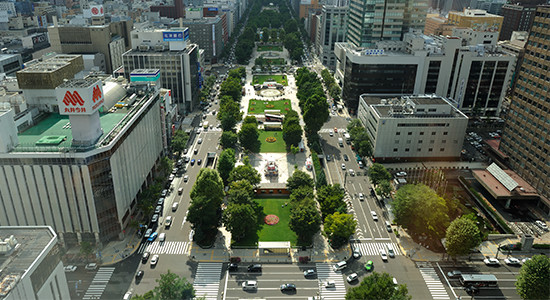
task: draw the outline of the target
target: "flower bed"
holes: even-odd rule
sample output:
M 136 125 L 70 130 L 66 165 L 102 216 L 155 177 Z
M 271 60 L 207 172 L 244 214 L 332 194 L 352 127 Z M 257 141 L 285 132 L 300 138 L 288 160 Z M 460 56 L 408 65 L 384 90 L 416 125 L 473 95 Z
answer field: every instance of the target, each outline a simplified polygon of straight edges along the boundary
M 267 141 L 265 142 L 272 143 L 276 142 L 276 138 L 274 137 L 267 137 L 265 140 Z
M 267 108 L 273 108 L 276 106 L 272 104 L 268 104 L 264 106 Z
M 269 214 L 271 215 L 267 215 L 264 219 L 264 222 L 268 225 L 274 225 L 278 223 L 279 221 L 279 217 L 275 215 Z

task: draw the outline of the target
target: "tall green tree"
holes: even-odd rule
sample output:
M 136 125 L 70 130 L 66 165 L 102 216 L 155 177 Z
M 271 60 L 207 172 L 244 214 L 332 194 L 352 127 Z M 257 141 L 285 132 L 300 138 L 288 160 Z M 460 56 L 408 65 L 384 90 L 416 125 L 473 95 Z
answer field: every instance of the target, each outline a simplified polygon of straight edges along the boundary
M 256 220 L 256 212 L 253 207 L 249 204 L 233 203 L 229 203 L 227 207 L 223 213 L 223 222 L 227 230 L 232 233 L 232 238 L 238 241 L 243 238 L 250 229 L 255 229 Z
M 238 135 L 235 133 L 231 131 L 224 131 L 221 136 L 220 139 L 220 144 L 224 149 L 235 148 L 238 142 Z
M 385 180 L 389 181 L 392 178 L 391 175 L 383 165 L 376 163 L 374 163 L 370 168 L 368 172 L 369 177 L 371 181 L 374 185 L 378 185 L 380 183 Z
M 366 299 L 393 300 L 409 300 L 413 298 L 408 293 L 407 285 L 402 284 L 396 286 L 393 282 L 393 279 L 391 275 L 385 272 L 381 274 L 377 272 L 373 272 L 371 275 L 364 277 L 359 286 L 348 289 L 345 300 Z
M 269 41 L 269 33 L 270 33 L 268 29 L 269 28 L 264 27 L 262 31 L 262 40 L 265 44 L 266 43 Z
M 252 124 L 243 124 L 238 134 L 240 144 L 244 148 L 250 151 L 254 152 L 258 152 L 260 147 L 260 143 L 258 139 L 259 137 L 259 132 L 256 125 Z
M 446 234 L 445 245 L 448 255 L 455 258 L 458 256 L 467 255 L 476 247 L 481 243 L 481 235 L 479 229 L 475 223 L 470 218 L 461 217 L 452 221 L 447 229 Z
M 393 190 L 393 188 L 389 180 L 384 180 L 380 182 L 379 185 L 376 190 L 377 194 L 381 195 L 382 196 L 388 197 Z
M 437 195 L 435 191 L 425 185 L 421 184 L 414 185 L 409 184 L 402 187 L 396 192 L 394 200 L 392 204 L 397 223 L 417 234 L 424 234 L 434 239 L 440 239 L 445 235 L 445 231 L 449 223 L 449 218 L 446 205 L 446 201 L 441 197 Z
M 283 128 L 282 135 L 283 133 L 283 140 L 285 141 L 286 145 L 287 148 L 290 149 L 290 146 L 298 146 L 298 145 L 302 139 L 302 135 L 303 131 L 301 126 L 297 122 L 295 123 L 289 123 L 288 125 L 284 125 Z
M 222 97 L 227 95 L 232 97 L 234 101 L 239 102 L 240 102 L 242 95 L 242 87 L 240 81 L 240 79 L 232 77 L 228 77 L 221 85 L 220 87 L 220 91 L 219 96 Z
M 221 206 L 224 195 L 223 187 L 224 189 L 223 181 L 217 171 L 209 168 L 202 168 L 199 172 L 197 179 L 190 192 L 191 202 L 188 214 L 187 219 L 192 225 L 192 227 L 195 231 L 194 240 L 203 244 L 213 241 L 207 239 L 214 236 L 221 219 Z
M 163 158 L 162 156 L 159 166 L 159 170 L 162 175 L 162 177 L 164 177 L 171 173 L 171 172 L 173 168 L 173 161 L 167 157 L 165 155 Z
M 303 171 L 299 170 L 295 170 L 291 176 L 287 179 L 287 186 L 288 188 L 291 192 L 296 189 L 300 187 L 305 186 L 310 188 L 314 188 L 314 183 L 312 178 L 310 175 Z
M 515 284 L 519 295 L 523 299 L 550 299 L 550 258 L 544 255 L 534 255 L 531 260 L 525 262 L 520 269 L 519 275 Z
M 240 202 L 243 203 L 248 203 L 249 201 L 253 196 L 254 192 L 254 188 L 253 186 L 248 180 L 242 179 L 243 180 L 239 180 L 231 182 L 229 191 L 228 192 L 228 196 L 230 201 L 238 203 L 241 201 L 237 201 L 234 199 L 240 197 L 235 195 L 240 193 L 242 192 L 243 195 L 248 197 L 246 202 Z
M 336 212 L 346 212 L 346 204 L 344 200 L 344 194 L 341 189 L 339 184 L 334 185 L 329 185 L 323 186 L 317 190 L 317 200 L 321 208 L 322 213 L 325 217 L 332 214 Z
M 313 201 L 311 201 L 309 205 L 302 205 L 292 210 L 290 217 L 289 227 L 297 234 L 299 241 L 303 244 L 307 244 L 311 242 L 313 236 L 320 230 L 321 219 Z
M 189 138 L 188 134 L 181 130 L 176 130 L 172 138 L 171 143 L 172 149 L 178 153 L 178 154 L 182 152 L 185 148 L 187 144 Z
M 220 106 L 220 110 L 217 116 L 221 123 L 221 126 L 224 131 L 232 131 L 236 124 L 241 121 L 242 117 L 242 113 L 240 110 L 240 106 L 238 102 L 232 101 L 223 101 Z
M 336 212 L 335 214 L 329 215 L 325 218 L 324 227 L 325 232 L 330 240 L 331 244 L 334 248 L 338 248 L 348 241 L 349 236 L 351 236 L 355 231 L 357 225 L 357 221 L 353 217 L 353 215 Z
M 195 295 L 195 291 L 192 284 L 185 278 L 173 273 L 168 269 L 167 273 L 160 275 L 160 279 L 156 279 L 157 285 L 154 289 L 154 293 L 155 299 L 163 300 L 176 299 L 193 299 Z
M 261 177 L 258 171 L 245 159 L 245 163 L 234 168 L 234 170 L 230 172 L 229 182 L 233 182 L 242 180 L 246 180 L 254 186 L 258 185 L 260 183 Z
M 329 114 L 328 109 L 328 105 L 324 96 L 317 95 L 313 95 L 307 99 L 304 106 L 304 111 L 303 118 L 306 125 L 306 130 L 309 134 L 314 133 L 316 134 L 321 128 L 322 126 L 328 119 Z
M 85 258 L 87 262 L 91 254 L 93 254 L 94 250 L 92 244 L 88 242 L 84 241 L 83 240 L 80 244 L 80 254 L 85 257 Z
M 229 177 L 230 172 L 234 169 L 236 161 L 234 149 L 229 148 L 222 151 L 219 158 L 218 165 L 217 169 L 224 183 L 226 183 Z
M 256 126 L 258 125 L 258 123 L 256 117 L 252 116 L 248 115 L 250 116 L 246 116 L 243 121 L 243 125 L 246 124 L 252 124 Z

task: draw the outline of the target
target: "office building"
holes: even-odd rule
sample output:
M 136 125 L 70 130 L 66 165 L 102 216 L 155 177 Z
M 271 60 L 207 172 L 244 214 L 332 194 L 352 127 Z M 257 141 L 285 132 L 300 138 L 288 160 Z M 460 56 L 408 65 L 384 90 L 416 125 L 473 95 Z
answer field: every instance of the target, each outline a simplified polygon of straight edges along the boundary
M 375 94 L 433 94 L 453 100 L 458 108 L 469 114 L 498 115 L 501 109 L 502 100 L 508 87 L 513 70 L 514 56 L 502 51 L 496 47 L 498 32 L 479 32 L 468 29 L 455 30 L 454 36 L 427 36 L 417 33 L 406 33 L 403 41 L 379 41 L 374 49 L 357 48 L 349 43 L 336 43 L 335 52 L 337 59 L 335 78 L 342 88 L 342 98 L 351 114 L 356 114 L 360 95 L 364 93 Z
M 442 14 L 445 14 L 451 11 L 461 11 L 465 8 L 471 7 L 470 6 L 470 4 L 471 0 L 433 0 L 437 2 L 437 8 L 439 8 Z
M 188 113 L 194 110 L 199 104 L 198 100 L 201 82 L 201 78 L 199 58 L 199 49 L 198 45 L 189 43 L 191 34 L 190 29 L 184 28 L 172 28 L 171 30 L 157 29 L 148 29 L 136 30 L 132 32 L 132 50 L 123 54 L 124 72 L 124 76 L 129 79 L 132 71 L 136 69 L 161 69 L 160 80 L 162 87 L 171 90 L 171 96 L 177 106 L 180 114 Z
M 550 66 L 550 56 L 547 50 L 550 45 L 550 36 L 548 32 L 550 25 L 550 6 L 544 5 L 537 8 L 525 49 L 524 57 L 521 63 L 517 81 L 512 92 L 510 109 L 507 114 L 499 149 L 507 156 L 510 167 L 538 191 L 542 198 L 537 204 L 546 214 L 550 216 L 550 132 L 550 94 L 548 93 L 550 77 L 548 73 Z
M 49 226 L 0 226 L 0 264 L 2 271 L 0 275 L 0 297 L 7 300 L 16 299 L 34 300 L 49 299 L 70 299 L 70 295 L 67 281 L 64 270 L 58 238 L 54 230 Z
M 516 56 L 516 60 L 513 66 L 513 72 L 512 79 L 510 84 L 510 88 L 512 88 L 517 80 L 519 72 L 519 68 L 520 64 L 523 59 L 523 57 L 525 50 L 525 45 L 528 39 L 529 33 L 525 31 L 513 31 L 510 40 L 500 41 L 498 43 L 499 47 L 504 51 L 511 54 Z M 508 102 L 504 104 L 509 104 Z
M 3 73 L 10 76 L 15 74 L 16 71 L 21 70 L 21 69 L 23 65 L 22 59 L 20 54 L 0 54 L 0 74 Z
M 503 6 L 508 1 L 504 0 L 471 0 L 471 2 L 469 6 L 471 9 L 479 9 L 484 10 L 487 12 L 491 14 L 498 15 L 502 15 L 501 12 Z
M 501 12 L 501 14 L 503 17 L 503 25 L 501 30 L 499 40 L 510 40 L 513 31 L 527 31 L 530 29 L 532 21 L 534 17 L 537 4 L 538 5 L 545 4 L 546 0 L 526 0 L 503 5 Z
M 183 19 L 182 26 L 189 28 L 189 35 L 192 42 L 197 44 L 200 49 L 204 50 L 204 59 L 207 64 L 213 64 L 217 63 L 219 57 L 222 53 L 225 41 L 228 38 L 226 34 L 227 32 L 224 28 L 224 23 L 221 16 L 198 19 Z
M 0 116 L 3 129 L 0 133 L 0 206 L 0 226 L 28 226 L 45 225 L 52 226 L 64 244 L 74 245 L 81 241 L 104 243 L 121 237 L 136 210 L 138 193 L 148 184 L 153 175 L 153 170 L 164 149 L 161 117 L 163 113 L 163 107 L 170 107 L 171 100 L 159 96 L 158 69 L 146 78 L 131 78 L 131 83 L 126 83 L 123 78 L 114 79 L 106 76 L 98 76 L 64 81 L 53 90 L 58 99 L 54 112 L 44 111 L 30 105 L 24 116 L 15 117 L 14 111 L 10 108 L 3 107 Z M 18 118 L 31 117 L 33 121 L 18 129 Z M 44 62 L 44 74 L 52 67 Z
M 385 161 L 445 160 L 458 160 L 460 156 L 468 122 L 468 118 L 449 101 L 442 97 L 431 95 L 405 96 L 395 96 L 391 97 L 383 95 L 362 94 L 359 98 L 358 118 L 365 127 L 373 146 L 373 156 L 376 162 Z
M 428 14 L 426 18 L 424 33 L 426 35 L 452 35 L 452 29 L 456 27 L 456 26 L 447 22 L 447 18 L 443 17 L 438 14 Z
M 160 16 L 175 19 L 184 18 L 185 16 L 185 7 L 183 3 L 183 0 L 175 0 L 173 1 L 174 5 L 159 5 L 151 6 L 150 9 L 151 12 L 159 12 Z
M 130 47 L 129 40 L 129 36 L 132 26 L 132 21 L 121 21 L 111 23 L 106 25 L 84 26 L 77 26 L 67 25 L 59 26 L 54 21 L 54 26 L 49 26 L 48 31 L 51 47 L 54 52 L 69 54 L 89 54 L 100 53 L 105 56 L 107 67 L 107 73 L 111 73 L 118 68 L 122 66 L 122 54 Z
M 427 0 L 414 1 L 406 0 L 386 0 L 382 1 L 368 0 L 350 0 L 347 36 L 347 41 L 358 47 L 373 47 L 376 41 L 391 40 L 398 41 L 403 38 L 403 34 L 407 32 L 411 29 L 416 29 L 423 30 L 427 11 L 428 4 Z
M 323 65 L 330 69 L 334 70 L 336 63 L 336 58 L 334 51 L 335 43 L 340 42 L 344 42 L 346 37 L 348 7 L 346 6 L 323 5 L 319 19 L 318 28 L 315 41 L 315 46 L 319 59 L 322 61 Z
M 470 28 L 476 31 L 487 31 L 500 32 L 503 21 L 503 17 L 501 16 L 490 14 L 483 10 L 475 9 L 465 9 L 459 12 L 455 11 L 450 11 L 448 17 L 448 23 L 460 28 Z

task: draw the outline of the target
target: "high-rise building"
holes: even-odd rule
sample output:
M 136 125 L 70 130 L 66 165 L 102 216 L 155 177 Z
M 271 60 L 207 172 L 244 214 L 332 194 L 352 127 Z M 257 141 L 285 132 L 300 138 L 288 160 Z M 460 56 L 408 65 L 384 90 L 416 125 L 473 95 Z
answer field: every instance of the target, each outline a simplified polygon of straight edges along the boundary
M 423 30 L 427 11 L 428 4 L 427 0 L 414 1 L 412 0 L 386 0 L 382 1 L 368 0 L 350 0 L 347 36 L 347 41 L 358 47 L 373 47 L 376 41 L 389 40 L 399 41 L 409 29 L 416 29 Z
M 198 19 L 183 19 L 181 25 L 189 28 L 189 33 L 190 39 L 193 43 L 197 44 L 200 49 L 204 50 L 204 58 L 206 63 L 210 63 L 212 64 L 217 63 L 219 57 L 223 51 L 224 43 L 227 38 L 227 32 L 224 28 L 224 21 L 225 15 L 221 16 L 209 17 Z
M 546 3 L 546 0 L 524 0 L 521 1 L 503 5 L 500 16 L 501 14 L 504 18 L 502 28 L 500 34 L 499 40 L 510 40 L 513 31 L 528 31 L 530 27 L 535 14 L 536 6 Z
M 160 16 L 174 19 L 183 18 L 185 17 L 185 10 L 183 2 L 183 0 L 174 0 L 174 5 L 159 5 L 151 6 L 150 9 L 151 12 L 159 12 Z
M 317 0 L 300 0 L 299 11 L 299 18 L 307 18 L 309 13 L 310 9 L 318 10 L 320 9 L 322 4 Z
M 533 186 L 545 200 L 538 203 L 539 207 L 543 209 L 546 213 L 550 214 L 550 167 L 550 104 L 549 83 L 550 55 L 544 55 L 550 45 L 550 38 L 548 31 L 550 24 L 550 6 L 545 5 L 537 7 L 526 46 L 518 77 L 511 96 L 511 104 L 507 115 L 499 149 L 509 157 L 509 164 L 514 171 Z
M 456 26 L 447 22 L 447 18 L 443 17 L 438 14 L 428 14 L 426 18 L 424 33 L 426 35 L 452 35 L 452 29 L 456 27 Z
M 347 16 L 349 8 L 345 6 L 323 5 L 318 27 L 315 43 L 317 53 L 324 66 L 334 70 L 336 63 L 336 58 L 334 51 L 335 43 L 340 42 L 344 42 L 346 37 L 347 23 Z
M 469 7 L 472 9 L 479 9 L 484 10 L 491 14 L 500 15 L 501 15 L 501 10 L 504 4 L 506 4 L 507 0 L 471 0 Z
M 470 28 L 476 31 L 485 31 L 500 32 L 503 20 L 503 17 L 501 16 L 490 14 L 483 10 L 473 9 L 465 9 L 459 12 L 455 11 L 449 12 L 448 19 L 448 23 L 453 24 L 460 28 Z
M 376 43 L 376 49 L 367 49 L 355 47 L 349 43 L 336 43 L 335 52 L 337 59 L 335 77 L 342 87 L 342 98 L 351 114 L 356 114 L 360 95 L 365 93 L 372 94 L 409 95 L 432 94 L 452 99 L 457 107 L 467 113 L 477 113 L 489 116 L 498 114 L 512 74 L 515 56 L 504 52 L 496 47 L 499 32 L 482 32 L 469 29 L 454 29 L 454 36 L 427 36 L 417 33 L 406 33 L 403 41 L 381 41 Z

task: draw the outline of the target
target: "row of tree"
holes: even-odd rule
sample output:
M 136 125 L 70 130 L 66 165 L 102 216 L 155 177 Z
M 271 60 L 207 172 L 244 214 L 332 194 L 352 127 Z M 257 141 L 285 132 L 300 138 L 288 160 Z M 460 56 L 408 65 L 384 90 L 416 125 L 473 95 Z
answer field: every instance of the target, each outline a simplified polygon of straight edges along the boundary
M 321 83 L 316 73 L 315 72 L 311 72 L 306 68 L 301 68 L 296 71 L 297 96 L 305 125 L 305 130 L 309 145 L 314 151 L 321 152 L 318 133 L 322 126 L 328 119 L 329 116 L 327 100 Z
M 181 277 L 174 273 L 169 270 L 165 274 L 161 274 L 159 279 L 156 279 L 157 285 L 156 287 L 142 295 L 133 295 L 131 299 L 138 300 L 158 300 L 181 299 L 193 299 L 195 296 L 195 291 L 193 285 L 185 277 Z
M 350 135 L 352 145 L 357 153 L 361 157 L 368 157 L 372 156 L 372 143 L 368 134 L 366 130 L 362 125 L 359 119 L 353 119 L 348 123 L 347 130 Z
M 328 91 L 330 96 L 335 102 L 340 100 L 340 96 L 341 90 L 331 73 L 330 73 L 328 69 L 323 69 L 321 73 L 322 78 L 325 86 Z
M 287 181 L 287 187 L 290 192 L 290 198 L 291 212 L 289 224 L 290 228 L 297 234 L 298 239 L 298 243 L 304 245 L 311 244 L 313 236 L 320 230 L 321 219 L 314 198 L 314 183 L 312 178 L 306 173 L 296 169 Z
M 293 110 L 289 110 L 285 116 L 283 122 L 283 128 L 282 132 L 283 136 L 283 140 L 285 141 L 287 149 L 291 149 L 292 146 L 297 147 L 302 139 L 302 135 L 303 131 L 300 125 L 299 120 L 299 116 L 297 112 Z

